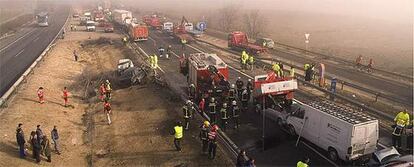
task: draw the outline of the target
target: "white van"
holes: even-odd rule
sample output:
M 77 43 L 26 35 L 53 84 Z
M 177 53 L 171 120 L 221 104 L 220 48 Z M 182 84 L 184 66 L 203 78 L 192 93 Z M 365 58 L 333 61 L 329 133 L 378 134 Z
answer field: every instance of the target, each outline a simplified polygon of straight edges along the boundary
M 173 30 L 173 23 L 171 22 L 165 22 L 164 24 L 163 22 L 163 27 L 162 28 L 164 32 L 171 33 Z
M 96 29 L 95 22 L 93 21 L 87 21 L 86 24 L 86 30 L 89 31 L 95 31 Z
M 277 107 L 273 107 L 277 109 L 267 108 L 266 113 L 276 121 L 280 125 L 286 129 L 291 135 L 299 135 L 319 147 L 327 151 L 330 159 L 334 161 L 341 159 L 345 161 L 351 161 L 368 157 L 375 151 L 379 136 L 379 129 L 378 120 L 359 111 L 357 111 L 349 107 L 338 105 L 328 101 L 313 101 L 306 104 L 295 100 L 289 108 L 283 109 Z

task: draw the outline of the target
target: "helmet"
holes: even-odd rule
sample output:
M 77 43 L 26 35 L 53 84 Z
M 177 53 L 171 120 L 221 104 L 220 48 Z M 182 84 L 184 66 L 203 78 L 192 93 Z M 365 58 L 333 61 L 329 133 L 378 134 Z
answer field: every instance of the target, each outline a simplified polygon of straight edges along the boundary
M 167 47 L 171 48 L 173 46 L 170 45 Z
M 216 125 L 213 125 L 212 130 L 212 131 L 216 131 L 220 128 Z
M 241 78 L 242 77 L 238 77 L 239 81 Z
M 223 107 L 227 107 L 227 103 L 223 103 Z
M 235 88 L 235 85 L 233 84 L 232 83 L 231 88 Z
M 248 79 L 248 82 L 251 82 L 251 79 Z
M 209 121 L 204 121 L 203 125 L 204 123 L 204 126 L 208 127 L 210 125 Z
M 194 87 L 194 84 L 190 84 L 190 87 Z
M 215 101 L 214 97 L 212 97 L 211 100 L 213 103 Z
M 107 83 L 109 83 L 109 80 L 104 81 Z
M 190 104 L 191 102 L 191 100 L 187 100 L 187 102 L 185 103 Z
M 232 102 L 232 105 L 237 105 L 237 103 L 234 99 Z

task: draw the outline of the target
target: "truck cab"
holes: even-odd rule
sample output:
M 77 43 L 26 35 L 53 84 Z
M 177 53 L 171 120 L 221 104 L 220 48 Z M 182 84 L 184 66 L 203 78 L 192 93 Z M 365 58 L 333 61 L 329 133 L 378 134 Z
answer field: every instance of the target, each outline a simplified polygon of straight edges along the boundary
M 95 22 L 93 21 L 86 21 L 86 30 L 89 31 L 96 31 L 96 29 Z

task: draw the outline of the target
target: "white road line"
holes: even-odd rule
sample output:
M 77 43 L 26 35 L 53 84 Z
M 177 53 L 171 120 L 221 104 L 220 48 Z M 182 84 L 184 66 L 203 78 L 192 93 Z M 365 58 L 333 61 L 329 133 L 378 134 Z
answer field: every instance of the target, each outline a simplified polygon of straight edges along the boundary
M 313 151 L 326 160 L 330 163 L 332 163 L 330 164 L 336 167 L 338 167 L 338 165 L 323 155 L 316 150 L 315 149 L 304 142 L 301 141 L 302 145 L 303 144 Z
M 31 33 L 35 30 L 37 29 L 33 29 L 33 30 L 28 32 L 22 36 L 20 37 L 16 40 L 4 47 L 0 50 L 0 52 L 1 52 L 6 49 L 20 40 Z
M 34 42 L 38 40 L 39 38 L 40 37 L 36 37 L 33 41 Z
M 23 48 L 21 51 L 14 56 L 15 57 L 19 56 L 24 50 Z

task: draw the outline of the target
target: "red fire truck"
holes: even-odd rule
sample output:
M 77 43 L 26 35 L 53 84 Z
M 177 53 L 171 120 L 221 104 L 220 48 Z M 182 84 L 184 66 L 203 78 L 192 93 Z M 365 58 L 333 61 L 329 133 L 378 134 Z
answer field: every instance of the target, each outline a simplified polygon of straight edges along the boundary
M 227 64 L 219 58 L 216 54 L 206 53 L 197 53 L 191 54 L 186 58 L 183 57 L 180 61 L 180 70 L 184 75 L 188 75 L 188 80 L 189 84 L 194 84 L 196 88 L 196 100 L 202 97 L 207 98 L 211 95 L 212 92 L 208 92 L 214 89 L 212 88 L 220 89 L 223 94 L 218 96 L 223 97 L 228 91 L 230 85 L 228 81 L 228 77 L 229 73 Z

